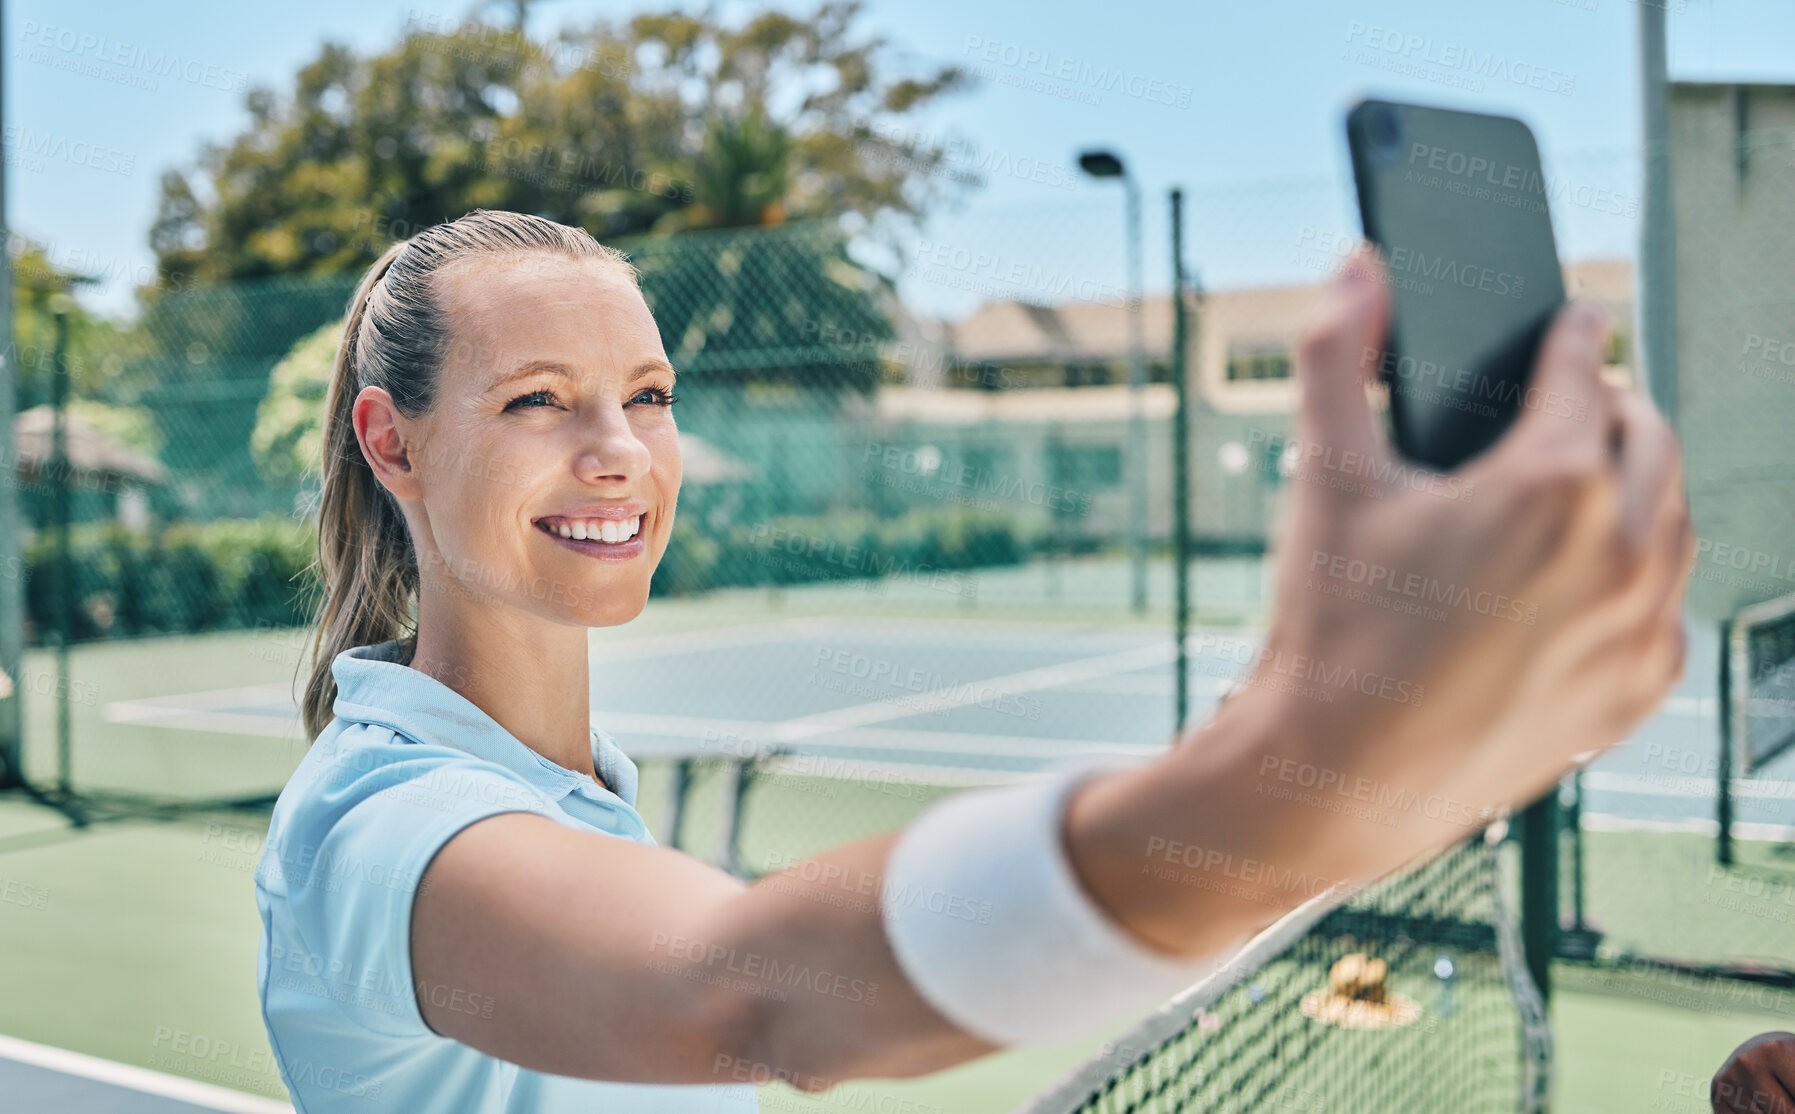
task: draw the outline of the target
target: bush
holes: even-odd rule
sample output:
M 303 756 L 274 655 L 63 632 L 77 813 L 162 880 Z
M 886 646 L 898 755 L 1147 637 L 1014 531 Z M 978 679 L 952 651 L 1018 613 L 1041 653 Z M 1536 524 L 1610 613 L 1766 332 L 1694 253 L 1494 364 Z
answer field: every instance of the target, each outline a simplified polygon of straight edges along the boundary
M 72 579 L 71 641 L 263 626 L 294 626 L 306 623 L 318 588 L 309 570 L 315 539 L 310 524 L 274 515 L 260 519 L 171 524 L 158 529 L 132 530 L 115 521 L 80 524 L 70 529 L 70 560 L 66 572 Z M 50 531 L 39 531 L 26 552 L 26 596 L 33 643 L 53 644 L 59 570 Z
M 721 538 L 713 538 L 695 523 L 679 519 L 652 589 L 658 594 L 681 594 L 708 588 L 788 584 L 926 574 L 936 571 L 1019 564 L 1038 547 L 1042 539 L 1008 514 L 957 508 L 914 510 L 898 518 L 882 519 L 861 511 L 817 516 L 781 516 L 760 524 L 732 526 Z

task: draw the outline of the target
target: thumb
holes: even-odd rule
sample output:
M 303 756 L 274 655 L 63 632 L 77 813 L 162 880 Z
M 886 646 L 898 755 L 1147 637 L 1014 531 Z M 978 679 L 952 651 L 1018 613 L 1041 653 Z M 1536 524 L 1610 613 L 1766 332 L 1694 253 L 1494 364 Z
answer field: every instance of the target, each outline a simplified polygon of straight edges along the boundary
M 1369 458 L 1384 458 L 1390 451 L 1365 395 L 1365 384 L 1374 380 L 1381 362 L 1391 302 L 1383 268 L 1372 248 L 1365 244 L 1356 250 L 1324 292 L 1315 316 L 1299 342 L 1296 359 L 1301 397 L 1298 411 L 1299 435 L 1304 444 L 1305 466 L 1325 449 L 1363 454 Z

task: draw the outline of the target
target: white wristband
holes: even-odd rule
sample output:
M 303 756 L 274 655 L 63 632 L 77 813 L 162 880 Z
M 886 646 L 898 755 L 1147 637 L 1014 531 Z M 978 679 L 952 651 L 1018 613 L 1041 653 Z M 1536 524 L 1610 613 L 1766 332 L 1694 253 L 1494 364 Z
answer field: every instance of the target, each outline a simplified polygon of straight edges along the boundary
M 1058 763 L 1044 777 L 1000 788 L 963 792 L 933 805 L 904 830 L 890 851 L 880 898 L 883 925 L 899 965 L 919 994 L 958 1027 L 999 1045 L 1062 1043 L 1143 1014 L 1214 971 L 1228 952 L 1191 961 L 1158 952 L 1138 941 L 1091 900 L 1079 883 L 1063 847 L 1063 817 L 1072 793 L 1092 775 L 1141 766 L 1139 759 L 1097 755 Z

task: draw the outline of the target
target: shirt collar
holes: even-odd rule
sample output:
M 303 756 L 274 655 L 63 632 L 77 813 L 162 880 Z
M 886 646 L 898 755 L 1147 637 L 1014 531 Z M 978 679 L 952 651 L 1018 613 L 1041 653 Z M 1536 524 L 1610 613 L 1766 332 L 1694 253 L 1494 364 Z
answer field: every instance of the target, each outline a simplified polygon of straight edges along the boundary
M 333 712 L 341 719 L 384 726 L 417 741 L 449 746 L 511 769 L 558 797 L 575 790 L 602 800 L 614 796 L 634 808 L 638 779 L 637 767 L 608 733 L 591 724 L 593 765 L 605 786 L 552 762 L 521 742 L 476 705 L 428 674 L 401 663 L 409 656 L 403 639 L 346 649 L 333 658 L 332 673 L 338 687 Z

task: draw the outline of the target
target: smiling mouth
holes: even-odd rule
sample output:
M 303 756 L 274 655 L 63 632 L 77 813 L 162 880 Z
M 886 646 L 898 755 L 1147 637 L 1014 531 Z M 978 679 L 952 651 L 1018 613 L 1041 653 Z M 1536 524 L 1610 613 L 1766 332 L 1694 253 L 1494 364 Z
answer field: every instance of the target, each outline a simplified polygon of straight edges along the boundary
M 642 516 L 638 515 L 627 519 L 570 519 L 554 517 L 538 520 L 535 524 L 540 530 L 563 539 L 614 545 L 624 544 L 636 538 L 640 532 Z

